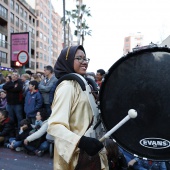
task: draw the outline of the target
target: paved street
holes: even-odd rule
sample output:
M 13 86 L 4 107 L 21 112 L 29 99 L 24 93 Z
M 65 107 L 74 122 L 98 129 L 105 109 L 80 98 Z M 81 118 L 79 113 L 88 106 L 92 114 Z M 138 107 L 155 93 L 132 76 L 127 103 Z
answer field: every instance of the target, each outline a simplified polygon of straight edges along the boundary
M 0 147 L 0 170 L 52 170 L 53 168 L 53 159 L 51 158 L 50 157 L 48 153 L 46 153 L 43 157 L 31 156 L 28 155 L 23 152 L 21 152 L 11 151 L 11 150 L 6 148 Z

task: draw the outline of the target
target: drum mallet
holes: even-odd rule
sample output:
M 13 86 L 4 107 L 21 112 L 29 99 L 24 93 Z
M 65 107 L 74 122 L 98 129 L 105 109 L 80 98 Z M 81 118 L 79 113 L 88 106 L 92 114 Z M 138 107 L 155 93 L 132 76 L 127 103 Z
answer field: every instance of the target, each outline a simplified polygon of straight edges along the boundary
M 119 128 L 131 118 L 136 118 L 137 116 L 137 111 L 133 109 L 131 109 L 128 111 L 128 115 L 123 119 L 116 125 L 103 136 L 99 141 L 103 142 L 106 138 L 107 138 Z

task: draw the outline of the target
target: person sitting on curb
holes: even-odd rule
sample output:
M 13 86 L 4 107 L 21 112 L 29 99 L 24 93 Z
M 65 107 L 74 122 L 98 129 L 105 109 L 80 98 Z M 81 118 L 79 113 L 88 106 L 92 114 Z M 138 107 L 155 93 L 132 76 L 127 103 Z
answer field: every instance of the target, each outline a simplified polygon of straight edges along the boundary
M 27 137 L 24 141 L 24 148 L 26 149 L 26 153 L 30 155 L 34 155 L 41 156 L 43 155 L 45 151 L 47 151 L 49 147 L 49 143 L 46 139 L 46 135 L 48 124 L 48 120 L 45 119 L 47 114 L 46 113 L 46 109 L 44 108 L 40 108 L 38 112 L 40 113 L 41 117 L 43 117 L 43 122 L 40 128 L 41 129 L 39 129 L 32 134 Z
M 4 110 L 0 110 L 0 145 L 4 145 L 3 144 L 5 145 L 8 141 L 10 137 L 14 137 L 15 135 L 14 123 L 8 116 L 8 111 Z
M 9 139 L 9 145 L 8 143 L 6 147 L 11 149 L 14 150 L 19 151 L 23 150 L 23 142 L 24 140 L 29 134 L 32 129 L 31 125 L 28 119 L 23 119 L 20 123 L 20 128 L 19 135 L 17 137 L 13 137 Z

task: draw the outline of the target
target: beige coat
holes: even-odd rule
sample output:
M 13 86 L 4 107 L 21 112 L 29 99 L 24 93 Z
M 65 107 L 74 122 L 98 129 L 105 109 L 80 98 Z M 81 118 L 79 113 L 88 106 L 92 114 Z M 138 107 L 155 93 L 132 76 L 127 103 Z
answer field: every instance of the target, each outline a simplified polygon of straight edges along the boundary
M 78 160 L 79 150 L 77 146 L 80 139 L 85 133 L 88 127 L 92 120 L 93 115 L 91 107 L 86 94 L 82 91 L 80 85 L 75 81 L 63 81 L 56 89 L 52 106 L 52 113 L 48 121 L 49 126 L 48 127 L 48 133 L 55 137 L 54 158 L 54 170 L 74 170 Z M 106 154 L 102 155 L 100 154 L 102 169 L 105 170 L 105 164 L 107 167 L 107 163 Z

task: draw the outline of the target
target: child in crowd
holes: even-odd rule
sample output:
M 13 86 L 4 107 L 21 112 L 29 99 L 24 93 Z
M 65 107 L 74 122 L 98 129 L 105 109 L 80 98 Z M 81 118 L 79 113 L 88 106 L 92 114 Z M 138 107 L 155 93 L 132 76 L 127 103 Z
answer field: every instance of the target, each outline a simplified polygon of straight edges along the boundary
M 109 170 L 127 170 L 128 168 L 128 166 L 125 158 L 122 152 L 120 152 L 119 148 L 116 142 L 115 142 L 111 139 L 107 139 L 105 140 L 106 144 L 105 147 L 107 152 L 105 153 L 107 153 L 109 168 Z
M 7 144 L 7 148 L 14 149 L 17 151 L 21 151 L 22 149 L 22 145 L 24 140 L 28 135 L 29 137 L 29 134 L 32 129 L 31 125 L 28 119 L 23 119 L 20 123 L 20 128 L 19 135 L 15 138 L 10 138 L 9 140 L 9 144 Z
M 26 95 L 25 99 L 24 110 L 26 114 L 26 118 L 33 124 L 35 123 L 36 117 L 35 119 L 37 111 L 42 107 L 43 101 L 42 97 L 39 91 L 38 90 L 38 82 L 34 80 L 29 82 L 29 90 Z

